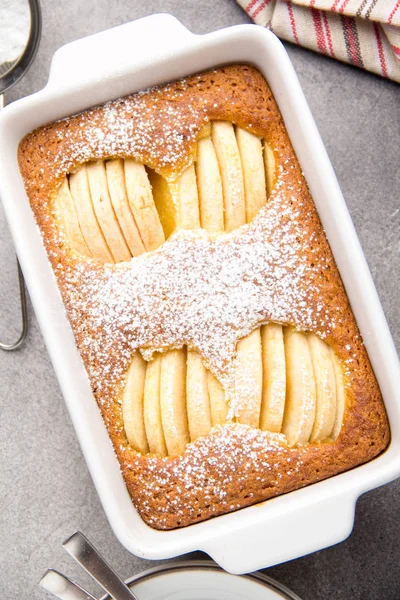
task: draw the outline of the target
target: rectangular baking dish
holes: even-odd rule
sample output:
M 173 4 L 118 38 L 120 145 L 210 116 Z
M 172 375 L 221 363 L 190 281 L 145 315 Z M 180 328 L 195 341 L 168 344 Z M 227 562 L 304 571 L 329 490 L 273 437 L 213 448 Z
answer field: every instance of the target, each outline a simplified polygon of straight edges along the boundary
M 120 542 L 132 553 L 148 559 L 163 559 L 197 550 L 205 551 L 225 569 L 233 573 L 245 573 L 298 557 L 339 542 L 349 535 L 353 527 L 355 504 L 360 494 L 395 478 L 400 474 L 400 404 L 397 399 L 400 382 L 399 362 L 374 285 L 331 165 L 290 61 L 281 43 L 271 32 L 254 25 L 237 26 L 200 36 L 192 34 L 172 16 L 161 14 L 145 18 L 66 45 L 54 55 L 48 84 L 43 90 L 8 106 L 0 115 L 0 192 L 6 215 L 39 324 L 93 480 L 110 523 Z M 319 213 L 383 394 L 390 421 L 392 440 L 386 452 L 366 465 L 272 500 L 178 530 L 154 531 L 142 521 L 132 504 L 75 344 L 58 289 L 27 199 L 17 162 L 17 148 L 21 139 L 36 127 L 118 97 L 210 68 L 237 62 L 253 64 L 264 74 L 275 96 Z

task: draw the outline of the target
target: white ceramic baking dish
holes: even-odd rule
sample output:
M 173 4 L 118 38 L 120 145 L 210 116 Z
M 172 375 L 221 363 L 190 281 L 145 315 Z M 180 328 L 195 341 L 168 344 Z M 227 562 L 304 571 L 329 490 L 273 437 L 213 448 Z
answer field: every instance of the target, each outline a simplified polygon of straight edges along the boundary
M 361 493 L 391 480 L 400 474 L 400 404 L 397 399 L 400 386 L 400 369 L 394 346 L 370 274 L 332 168 L 290 61 L 282 45 L 272 33 L 254 25 L 237 26 L 201 36 L 192 34 L 171 15 L 154 15 L 63 46 L 54 56 L 48 84 L 42 91 L 8 106 L 0 116 L 0 192 L 6 215 L 40 326 L 92 477 L 113 530 L 123 545 L 137 556 L 153 559 L 167 558 L 202 549 L 224 568 L 232 573 L 244 573 L 298 557 L 341 541 L 349 535 L 353 526 L 355 503 Z M 388 451 L 370 463 L 311 486 L 248 508 L 179 530 L 163 532 L 154 530 L 145 525 L 133 507 L 76 347 L 55 280 L 27 199 L 17 162 L 17 147 L 22 137 L 36 127 L 111 99 L 217 66 L 237 62 L 253 64 L 264 74 L 274 93 L 324 226 L 381 388 L 390 420 L 392 440 Z

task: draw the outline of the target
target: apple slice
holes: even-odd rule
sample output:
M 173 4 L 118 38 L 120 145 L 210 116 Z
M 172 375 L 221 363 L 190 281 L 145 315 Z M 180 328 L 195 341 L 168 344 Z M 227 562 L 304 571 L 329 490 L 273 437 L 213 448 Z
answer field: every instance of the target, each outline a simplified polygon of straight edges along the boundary
M 161 360 L 160 393 L 161 417 L 166 445 L 169 455 L 179 455 L 183 453 L 190 440 L 189 436 L 186 403 L 186 353 L 184 349 L 175 349 L 162 354 Z
M 199 131 L 198 135 L 197 136 L 197 141 L 199 141 L 201 139 L 206 138 L 211 136 L 211 122 L 206 122 Z
M 286 403 L 282 431 L 286 435 L 289 445 L 302 444 L 309 442 L 314 423 L 316 407 L 316 387 L 313 372 L 312 360 L 307 335 L 290 327 L 284 327 L 284 334 L 287 384 Z
M 199 201 L 195 169 L 194 165 L 190 165 L 182 174 L 173 185 L 174 195 L 176 199 L 176 216 L 177 226 L 186 229 L 195 229 L 200 227 L 200 220 Z
M 316 390 L 316 408 L 314 424 L 310 438 L 310 442 L 317 442 L 325 440 L 331 435 L 335 421 L 336 409 L 336 386 L 334 369 L 329 346 L 317 336 L 309 333 L 308 338 L 311 354 Z
M 129 443 L 135 450 L 144 454 L 149 451 L 146 435 L 144 419 L 144 411 L 143 404 L 146 369 L 147 364 L 137 351 L 133 357 L 129 370 L 123 394 L 122 404 L 122 408 L 124 427 Z
M 155 205 L 163 230 L 165 238 L 168 238 L 176 228 L 176 212 L 172 192 L 172 187 L 165 178 L 155 171 L 148 168 L 147 173 L 152 190 L 153 197 Z
M 237 343 L 237 362 L 235 378 L 236 399 L 241 407 L 236 415 L 238 423 L 246 424 L 259 429 L 260 423 L 260 416 L 262 397 L 262 353 L 260 327 Z
M 114 212 L 109 193 L 108 188 L 105 166 L 103 160 L 87 163 L 87 170 L 90 192 L 93 206 L 99 224 L 102 230 L 108 246 L 113 256 L 115 262 L 130 261 L 131 255 Z
M 242 166 L 237 141 L 232 123 L 225 121 L 212 121 L 212 140 L 216 153 L 219 165 L 222 182 L 224 202 L 224 215 L 225 231 L 231 231 L 240 226 L 246 224 L 246 210 Z
M 209 432 L 212 426 L 207 371 L 203 364 L 200 354 L 198 352 L 188 350 L 187 357 L 186 390 L 187 412 L 190 440 L 193 441 L 202 436 L 206 436 Z
M 336 390 L 336 411 L 335 420 L 331 436 L 334 441 L 339 435 L 342 426 L 346 404 L 346 396 L 345 391 L 344 378 L 342 368 L 339 360 L 336 354 L 331 347 L 331 356 L 334 369 Z
M 131 211 L 129 205 L 125 185 L 124 165 L 122 159 L 114 159 L 106 162 L 106 172 L 109 192 L 112 204 L 121 229 L 132 256 L 137 256 L 145 252 L 145 249 Z
M 207 371 L 208 388 L 212 421 L 212 426 L 225 424 L 227 420 L 228 404 L 225 397 L 225 393 L 223 387 L 214 375 L 209 371 Z
M 157 248 L 165 241 L 165 237 L 158 213 L 153 199 L 152 190 L 146 170 L 143 164 L 133 159 L 125 159 L 124 164 L 126 190 L 129 204 L 146 251 L 151 251 Z
M 264 141 L 264 151 L 263 149 L 264 157 L 265 177 L 266 183 L 267 197 L 269 198 L 271 194 L 275 181 L 275 159 L 273 151 L 266 141 Z
M 273 323 L 269 323 L 261 327 L 262 353 L 263 375 L 263 390 L 261 411 L 260 426 L 262 430 L 266 430 L 277 433 L 281 432 L 285 407 L 286 389 L 286 371 L 285 350 L 283 333 L 283 329 L 281 325 Z
M 236 134 L 241 160 L 244 182 L 246 210 L 246 222 L 250 223 L 260 210 L 266 203 L 267 197 L 262 145 L 261 139 L 255 135 L 237 126 Z
M 70 189 L 74 202 L 81 230 L 86 243 L 93 257 L 98 260 L 107 263 L 113 263 L 114 260 L 98 222 L 93 207 L 89 185 L 86 165 L 82 165 L 77 172 L 70 175 L 69 180 Z
M 161 354 L 154 354 L 153 360 L 147 363 L 144 388 L 144 416 L 145 430 L 150 452 L 164 456 L 168 454 L 162 425 L 160 397 L 161 361 L 162 357 Z
M 197 158 L 196 169 L 200 211 L 200 216 L 201 226 L 210 233 L 218 234 L 224 232 L 224 208 L 222 184 L 216 153 L 212 142 L 210 138 L 204 138 L 199 140 L 197 147 Z
M 66 237 L 73 249 L 82 254 L 87 256 L 91 256 L 91 253 L 85 241 L 81 231 L 75 206 L 69 187 L 67 177 L 65 177 L 61 185 L 57 191 L 54 200 L 54 210 L 56 219 L 64 231 Z

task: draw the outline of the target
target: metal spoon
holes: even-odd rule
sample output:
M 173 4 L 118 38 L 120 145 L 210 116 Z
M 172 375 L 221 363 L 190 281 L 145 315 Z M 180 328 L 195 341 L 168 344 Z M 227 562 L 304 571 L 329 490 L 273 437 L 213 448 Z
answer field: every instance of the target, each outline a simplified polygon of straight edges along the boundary
M 4 106 L 4 92 L 16 84 L 27 71 L 32 63 L 38 48 L 41 35 L 41 26 L 42 24 L 39 0 L 28 0 L 30 13 L 30 29 L 27 43 L 22 53 L 16 60 L 5 62 L 0 65 L 0 111 Z M 21 346 L 26 338 L 27 330 L 27 315 L 26 296 L 22 272 L 18 261 L 17 260 L 20 296 L 22 328 L 21 333 L 18 339 L 12 343 L 8 343 L 0 342 L 0 349 L 7 351 L 15 350 Z
M 57 571 L 52 569 L 48 569 L 38 584 L 52 594 L 61 600 L 98 600 L 95 597 L 67 577 Z
M 67 550 L 67 551 L 97 582 L 114 600 L 138 600 L 137 596 L 133 593 L 94 547 L 81 532 L 77 531 L 61 545 Z

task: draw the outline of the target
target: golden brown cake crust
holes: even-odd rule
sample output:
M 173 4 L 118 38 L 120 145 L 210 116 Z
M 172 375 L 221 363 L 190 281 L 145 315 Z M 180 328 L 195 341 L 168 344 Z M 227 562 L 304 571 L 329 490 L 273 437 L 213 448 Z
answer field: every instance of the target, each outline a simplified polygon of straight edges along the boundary
M 165 87 L 115 101 L 38 129 L 24 138 L 19 147 L 19 163 L 31 205 L 44 240 L 91 385 L 109 431 L 130 494 L 143 519 L 154 528 L 167 529 L 187 525 L 255 503 L 337 474 L 372 459 L 385 449 L 389 441 L 389 429 L 382 398 L 312 200 L 272 94 L 260 73 L 249 66 L 230 66 L 173 83 Z M 288 323 L 321 336 L 334 348 L 346 371 L 348 407 L 338 440 L 289 448 L 279 436 L 234 423 L 214 428 L 208 436 L 188 445 L 183 456 L 164 458 L 139 454 L 129 446 L 122 424 L 121 393 L 132 354 L 139 347 L 160 348 L 187 345 L 201 351 L 207 365 L 221 379 L 228 375 L 236 341 L 266 321 Z M 115 266 L 101 265 L 74 253 L 53 221 L 51 198 L 65 175 L 89 160 L 133 156 L 166 177 L 182 171 L 192 160 L 197 133 L 208 120 L 229 120 L 265 138 L 273 149 L 278 166 L 277 184 L 266 206 L 252 224 L 210 243 L 206 237 L 175 236 L 154 253 Z M 230 304 L 235 318 L 214 324 L 213 340 L 201 338 L 189 321 L 201 323 L 201 317 L 187 308 L 191 298 L 186 288 L 176 295 L 177 280 L 171 272 L 174 260 L 190 261 L 201 249 L 205 277 L 210 285 L 219 261 L 240 258 L 242 269 L 234 274 L 258 302 L 246 315 L 237 293 L 226 285 L 220 289 L 221 301 Z M 248 249 L 266 247 L 266 269 Z M 164 283 L 151 279 L 151 271 L 159 276 L 163 267 L 166 274 Z M 147 281 L 141 272 L 147 269 Z

